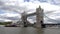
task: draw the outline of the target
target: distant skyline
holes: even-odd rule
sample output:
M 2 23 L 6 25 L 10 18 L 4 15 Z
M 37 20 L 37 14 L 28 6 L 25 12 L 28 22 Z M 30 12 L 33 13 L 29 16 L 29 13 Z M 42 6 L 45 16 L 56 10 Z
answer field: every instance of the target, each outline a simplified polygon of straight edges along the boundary
M 48 16 L 50 18 L 54 20 L 59 21 L 60 22 L 59 19 L 60 19 L 60 0 L 0 0 L 0 21 L 14 21 L 14 20 L 19 20 L 20 17 L 22 16 L 20 15 L 24 10 L 27 11 L 28 15 L 29 13 L 32 13 L 36 11 L 35 9 L 38 8 L 38 7 L 40 5 L 42 9 L 44 9 L 44 13 L 49 12 L 49 11 L 54 11 L 55 12 L 49 13 L 49 14 L 44 14 Z M 49 23 L 52 23 L 52 21 L 49 20 L 47 18 L 44 18 L 45 20 L 44 22 L 49 22 Z M 34 19 L 30 19 L 31 17 L 29 17 L 30 20 L 29 21 L 31 21 L 31 22 L 34 20 L 35 21 Z M 32 18 L 34 18 L 33 16 Z M 18 12 L 17 11 L 18 11 Z M 17 13 L 16 12 L 17 12 Z M 54 21 L 53 21 L 54 22 Z M 58 23 L 58 22 L 57 22 Z

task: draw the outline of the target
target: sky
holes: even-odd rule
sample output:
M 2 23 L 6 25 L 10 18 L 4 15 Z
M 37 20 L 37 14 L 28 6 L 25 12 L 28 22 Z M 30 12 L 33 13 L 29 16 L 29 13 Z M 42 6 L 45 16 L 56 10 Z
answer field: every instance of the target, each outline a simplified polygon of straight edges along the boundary
M 60 20 L 60 11 L 59 13 L 60 9 L 60 0 L 0 0 L 0 21 L 2 22 L 11 21 L 15 21 L 20 19 L 21 17 L 21 12 L 22 14 L 25 10 L 27 13 L 28 14 L 33 13 L 37 10 L 35 9 L 39 7 L 39 4 L 43 10 L 44 8 L 44 23 L 60 23 L 59 18 Z M 34 17 L 32 16 L 28 18 L 29 21 L 33 23 L 33 21 L 37 21 L 34 19 L 36 19 L 35 15 Z

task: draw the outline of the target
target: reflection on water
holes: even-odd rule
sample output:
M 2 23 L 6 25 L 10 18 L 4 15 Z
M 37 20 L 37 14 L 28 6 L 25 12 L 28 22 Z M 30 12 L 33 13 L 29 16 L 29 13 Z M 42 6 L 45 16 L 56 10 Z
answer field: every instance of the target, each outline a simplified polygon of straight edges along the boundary
M 21 27 L 20 33 L 23 34 L 42 34 L 44 32 L 41 30 L 36 28 L 30 27 L 23 27 L 22 29 Z
M 59 34 L 60 32 L 60 28 L 48 28 L 42 29 L 30 27 L 1 27 L 0 25 L 0 34 Z
M 37 34 L 43 34 L 44 33 L 44 29 L 39 29 L 37 28 L 36 30 Z
M 44 32 L 41 32 L 42 30 L 36 28 L 30 27 L 0 27 L 0 34 L 42 34 Z

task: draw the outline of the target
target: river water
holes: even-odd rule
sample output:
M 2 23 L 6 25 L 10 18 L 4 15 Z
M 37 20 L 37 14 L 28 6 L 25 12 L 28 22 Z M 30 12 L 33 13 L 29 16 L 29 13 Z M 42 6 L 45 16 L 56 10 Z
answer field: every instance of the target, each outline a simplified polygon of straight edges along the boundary
M 60 34 L 60 28 L 48 28 L 40 29 L 32 27 L 6 27 L 0 26 L 0 34 Z

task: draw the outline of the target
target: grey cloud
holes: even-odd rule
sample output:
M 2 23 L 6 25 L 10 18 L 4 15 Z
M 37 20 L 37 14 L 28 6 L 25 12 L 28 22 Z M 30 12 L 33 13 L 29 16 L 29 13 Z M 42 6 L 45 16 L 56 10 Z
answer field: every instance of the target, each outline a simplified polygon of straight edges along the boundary
M 4 20 L 0 20 L 0 22 L 6 22 Z
M 60 5 L 60 0 L 50 0 L 49 3 L 56 5 Z
M 5 19 L 13 20 L 17 20 L 21 18 L 17 17 L 19 16 L 13 17 L 1 16 L 0 14 L 0 18 Z
M 6 4 L 2 1 L 0 1 L 0 6 L 4 6 L 2 5 Z
M 56 20 L 50 18 L 45 15 L 45 18 L 48 18 L 44 20 L 46 21 L 47 20 L 49 22 L 55 23 L 59 23 L 60 21 Z
M 5 0 L 0 0 L 0 9 L 2 10 L 6 10 L 18 12 L 16 11 L 19 10 L 21 11 L 25 9 L 25 7 L 23 5 L 22 7 L 13 5 L 4 5 L 9 2 L 5 2 Z M 6 0 L 6 1 L 7 1 L 8 0 Z
M 57 23 L 60 23 L 60 18 L 58 18 L 55 20 L 59 22 Z
M 22 10 L 25 10 L 25 7 L 13 6 L 3 6 L 1 7 L 0 8 L 0 9 L 5 10 L 11 11 L 14 12 L 21 13 Z M 19 10 L 21 11 L 16 11 Z

